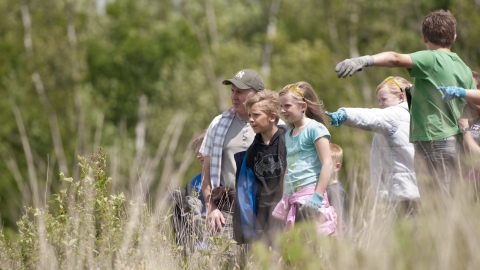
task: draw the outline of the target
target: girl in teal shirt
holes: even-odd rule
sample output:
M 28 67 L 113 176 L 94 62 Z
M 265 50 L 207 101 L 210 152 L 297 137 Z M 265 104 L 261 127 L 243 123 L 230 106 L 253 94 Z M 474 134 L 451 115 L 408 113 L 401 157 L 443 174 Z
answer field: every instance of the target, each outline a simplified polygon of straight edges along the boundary
M 287 227 L 292 226 L 297 221 L 319 217 L 323 214 L 325 218 L 322 227 L 328 227 L 330 231 L 322 234 L 327 234 L 335 232 L 336 218 L 335 211 L 329 205 L 325 193 L 333 168 L 329 145 L 330 135 L 325 125 L 323 108 L 311 85 L 305 82 L 300 82 L 285 86 L 280 92 L 281 113 L 286 123 L 291 127 L 285 135 L 287 154 L 287 169 L 285 184 L 285 195 L 273 212 L 274 216 L 286 220 Z

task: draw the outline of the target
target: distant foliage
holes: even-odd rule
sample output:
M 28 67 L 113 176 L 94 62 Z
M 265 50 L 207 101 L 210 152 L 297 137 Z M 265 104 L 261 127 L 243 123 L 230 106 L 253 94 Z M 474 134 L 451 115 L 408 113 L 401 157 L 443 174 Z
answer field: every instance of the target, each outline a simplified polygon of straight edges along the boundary
M 408 78 L 407 71 L 398 69 L 367 69 L 351 78 L 337 79 L 334 70 L 336 63 L 346 58 L 388 50 L 408 53 L 424 49 L 420 26 L 423 16 L 436 9 L 450 9 L 458 19 L 457 40 L 452 49 L 474 70 L 480 71 L 480 38 L 478 34 L 480 6 L 477 1 L 466 0 L 444 1 L 425 0 L 373 1 L 364 0 L 344 1 L 313 0 L 229 1 L 225 0 L 179 1 L 116 0 L 112 1 L 72 0 L 17 1 L 3 0 L 0 4 L 0 93 L 3 97 L 0 101 L 0 173 L 0 215 L 7 237 L 15 238 L 16 222 L 22 215 L 22 205 L 33 205 L 32 194 L 59 193 L 65 184 L 59 181 L 60 165 L 64 164 L 69 170 L 64 172 L 67 177 L 79 178 L 78 155 L 87 156 L 101 145 L 113 158 L 109 160 L 109 174 L 112 178 L 111 189 L 129 195 L 132 180 L 138 180 L 146 167 L 154 164 L 152 180 L 144 190 L 154 202 L 159 195 L 149 191 L 163 185 L 158 179 L 178 171 L 184 184 L 201 170 L 198 163 L 182 165 L 189 154 L 187 144 L 193 134 L 206 128 L 214 117 L 230 106 L 230 88 L 221 84 L 222 79 L 230 78 L 241 68 L 257 69 L 264 78 L 266 87 L 277 91 L 287 84 L 303 80 L 311 83 L 327 110 L 333 111 L 342 106 L 377 107 L 373 89 L 387 76 L 396 75 Z M 340 172 L 343 178 L 367 166 L 369 145 L 372 135 L 347 129 L 329 127 L 333 141 L 345 149 L 345 168 Z M 157 154 L 165 134 L 175 134 L 168 130 L 171 120 L 181 113 L 185 115 L 183 128 L 176 133 L 178 144 L 173 144 L 172 136 L 164 140 L 166 146 L 175 145 L 173 149 Z M 28 165 L 26 150 L 19 132 L 19 120 L 14 116 L 13 107 L 18 107 L 33 161 Z M 32 190 L 28 166 L 37 174 L 39 191 Z M 43 95 L 33 77 L 36 72 L 43 83 Z M 52 136 L 57 128 L 61 140 Z

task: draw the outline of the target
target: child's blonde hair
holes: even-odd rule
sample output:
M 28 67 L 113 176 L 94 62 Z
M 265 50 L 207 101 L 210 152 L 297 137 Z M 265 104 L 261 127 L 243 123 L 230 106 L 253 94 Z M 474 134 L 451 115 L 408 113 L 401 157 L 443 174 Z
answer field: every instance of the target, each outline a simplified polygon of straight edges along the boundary
M 313 119 L 322 124 L 326 126 L 325 116 L 325 112 L 323 107 L 323 103 L 317 96 L 313 88 L 309 83 L 304 81 L 301 81 L 294 84 L 290 84 L 286 86 L 279 92 L 279 97 L 290 93 L 295 101 L 300 104 L 304 102 L 307 104 L 307 108 L 305 112 L 306 117 Z M 292 125 L 291 123 L 288 125 Z
M 268 89 L 264 90 L 259 92 L 249 97 L 245 103 L 246 110 L 250 109 L 253 105 L 258 103 L 259 109 L 269 116 L 273 114 L 277 115 L 275 123 L 278 123 L 279 119 L 279 112 L 280 104 L 279 97 L 278 93 Z
M 330 143 L 330 148 L 332 160 L 334 160 L 335 164 L 333 165 L 336 165 L 336 163 L 340 163 L 342 166 L 343 160 L 343 150 L 339 145 L 332 143 Z
M 194 151 L 195 151 L 199 150 L 202 144 L 204 138 L 206 134 L 207 130 L 206 129 L 201 131 L 194 136 L 190 142 L 190 148 Z
M 389 89 L 392 94 L 399 95 L 406 92 L 405 88 L 410 87 L 411 87 L 411 83 L 407 80 L 402 77 L 396 76 L 390 76 L 385 79 L 382 83 L 377 86 L 375 94 L 376 93 L 377 94 L 379 90 L 385 87 Z

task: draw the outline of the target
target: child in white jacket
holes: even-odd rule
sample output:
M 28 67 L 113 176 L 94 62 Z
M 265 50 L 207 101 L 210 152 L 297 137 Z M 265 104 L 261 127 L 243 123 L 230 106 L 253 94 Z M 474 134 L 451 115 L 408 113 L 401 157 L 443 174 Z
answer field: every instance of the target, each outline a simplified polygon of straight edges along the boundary
M 379 109 L 359 108 L 341 108 L 333 113 L 325 112 L 331 119 L 331 124 L 337 126 L 344 125 L 368 131 L 375 132 L 372 143 L 370 155 L 370 172 L 372 189 L 379 200 L 394 204 L 400 204 L 407 215 L 416 213 L 416 203 L 420 197 L 414 170 L 414 146 L 409 141 L 410 112 L 407 102 L 407 94 L 410 98 L 412 86 L 406 79 L 399 77 L 388 77 L 377 87 L 376 92 L 379 104 Z

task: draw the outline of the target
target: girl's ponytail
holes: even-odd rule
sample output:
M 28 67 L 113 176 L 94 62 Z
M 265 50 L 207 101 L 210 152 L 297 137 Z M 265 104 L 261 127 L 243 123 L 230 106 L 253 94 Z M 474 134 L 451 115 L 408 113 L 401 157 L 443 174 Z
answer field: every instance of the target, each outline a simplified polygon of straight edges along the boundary
M 322 124 L 326 125 L 325 115 L 323 107 L 323 102 L 319 100 L 315 92 L 310 84 L 304 81 L 301 81 L 294 84 L 290 84 L 286 86 L 279 92 L 279 96 L 282 96 L 288 93 L 292 93 L 292 98 L 299 103 L 307 102 L 307 108 L 305 112 L 306 117 L 313 119 Z
M 322 124 L 326 125 L 325 115 L 325 111 L 323 107 L 323 102 L 319 99 L 314 90 L 312 86 L 308 82 L 302 81 L 294 84 L 303 91 L 305 102 L 307 103 L 306 116 L 309 118 L 313 119 Z

